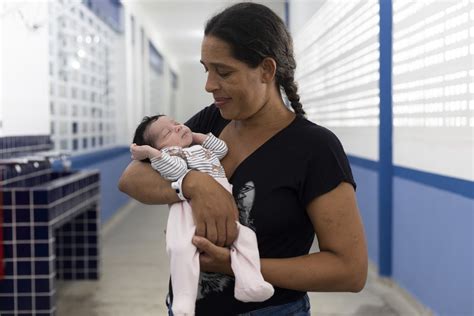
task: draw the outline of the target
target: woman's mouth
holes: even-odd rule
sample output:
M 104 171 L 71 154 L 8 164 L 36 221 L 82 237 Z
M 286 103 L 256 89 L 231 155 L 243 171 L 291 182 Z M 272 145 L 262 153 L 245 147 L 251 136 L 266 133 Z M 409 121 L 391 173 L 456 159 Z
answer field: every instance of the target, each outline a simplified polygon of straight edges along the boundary
M 221 107 L 223 106 L 231 100 L 231 98 L 215 98 L 215 102 L 214 102 L 217 107 Z

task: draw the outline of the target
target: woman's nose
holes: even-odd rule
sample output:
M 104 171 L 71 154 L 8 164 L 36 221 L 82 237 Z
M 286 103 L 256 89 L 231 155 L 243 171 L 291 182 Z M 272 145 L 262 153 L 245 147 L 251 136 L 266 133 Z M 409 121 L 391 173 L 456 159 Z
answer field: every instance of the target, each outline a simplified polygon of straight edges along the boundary
M 218 89 L 218 85 L 216 80 L 212 74 L 210 73 L 208 73 L 208 75 L 205 86 L 205 90 L 210 93 Z

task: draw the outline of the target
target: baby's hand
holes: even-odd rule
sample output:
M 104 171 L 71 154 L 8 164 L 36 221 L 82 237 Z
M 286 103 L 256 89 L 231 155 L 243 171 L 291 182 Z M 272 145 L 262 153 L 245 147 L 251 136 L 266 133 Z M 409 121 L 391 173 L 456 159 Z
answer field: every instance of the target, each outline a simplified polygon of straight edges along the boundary
M 207 138 L 209 136 L 201 133 L 197 133 L 193 132 L 192 134 L 193 138 L 193 143 L 198 144 L 202 144 Z
M 141 160 L 149 158 L 157 157 L 157 158 L 161 156 L 161 152 L 158 150 L 148 145 L 136 145 L 135 143 L 130 146 L 131 158 L 135 160 Z

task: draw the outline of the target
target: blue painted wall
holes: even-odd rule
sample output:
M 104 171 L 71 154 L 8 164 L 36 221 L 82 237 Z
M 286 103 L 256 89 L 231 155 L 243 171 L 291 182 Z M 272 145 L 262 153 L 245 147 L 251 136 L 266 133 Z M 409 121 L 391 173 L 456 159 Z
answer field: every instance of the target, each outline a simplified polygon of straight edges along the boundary
M 393 210 L 391 245 L 385 252 L 390 252 L 392 272 L 390 276 L 395 282 L 437 315 L 456 316 L 474 316 L 474 186 L 473 182 L 395 166 L 393 181 Z M 379 214 L 385 210 L 379 210 L 378 163 L 370 160 L 349 156 L 352 169 L 357 185 L 357 198 L 365 230 L 370 260 L 380 269 L 380 235 L 385 227 L 380 226 Z
M 431 186 L 399 177 L 394 177 L 393 235 L 393 279 L 425 305 L 439 315 L 474 315 L 474 230 L 474 199 Z
M 128 196 L 119 191 L 117 187 L 118 181 L 123 171 L 130 161 L 130 155 L 128 150 L 126 154 L 122 154 L 110 159 L 101 161 L 86 167 L 88 169 L 96 169 L 100 170 L 101 182 L 100 180 L 101 188 L 101 224 L 105 224 L 117 210 L 128 202 L 129 198 Z
M 128 147 L 116 147 L 110 149 L 102 150 L 92 153 L 74 156 L 71 158 L 72 164 L 72 169 L 96 169 L 100 171 L 101 209 L 101 217 L 100 217 L 102 225 L 106 222 L 117 212 L 119 208 L 123 206 L 129 201 L 129 197 L 118 190 L 117 186 L 120 176 L 130 161 L 130 153 Z M 60 168 L 59 163 L 55 163 L 55 168 Z
M 385 252 L 390 252 L 392 272 L 390 276 L 397 284 L 437 315 L 456 316 L 474 316 L 474 182 L 416 170 L 394 165 L 392 208 L 393 214 L 391 243 Z M 383 256 L 380 235 L 385 228 L 379 219 L 379 213 L 386 211 L 379 208 L 379 173 L 380 166 L 378 162 L 348 155 L 357 185 L 357 198 L 365 230 L 370 260 L 380 269 L 381 263 L 378 259 Z

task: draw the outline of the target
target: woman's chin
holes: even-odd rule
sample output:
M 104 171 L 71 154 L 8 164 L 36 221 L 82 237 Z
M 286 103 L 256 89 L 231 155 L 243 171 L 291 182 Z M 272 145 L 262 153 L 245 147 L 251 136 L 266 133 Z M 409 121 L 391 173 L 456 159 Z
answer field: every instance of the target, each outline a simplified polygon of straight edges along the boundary
M 220 115 L 223 116 L 221 117 L 227 120 L 231 120 L 234 119 L 233 114 L 228 111 L 225 110 L 221 108 L 219 108 Z

